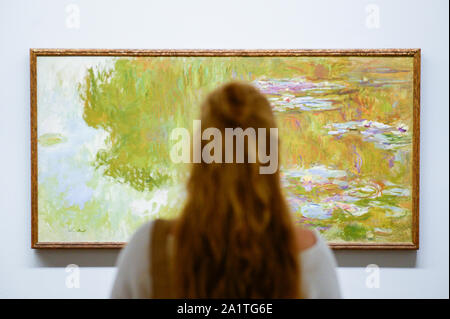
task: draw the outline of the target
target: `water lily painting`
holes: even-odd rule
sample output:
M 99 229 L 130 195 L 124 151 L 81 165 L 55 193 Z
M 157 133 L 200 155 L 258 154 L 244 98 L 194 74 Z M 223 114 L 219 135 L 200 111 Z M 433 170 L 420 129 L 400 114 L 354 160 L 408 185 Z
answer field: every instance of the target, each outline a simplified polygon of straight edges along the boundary
M 419 103 L 420 51 L 410 49 L 387 50 L 175 51 L 117 50 L 31 50 L 32 194 L 32 244 L 33 248 L 70 247 L 121 247 L 138 227 L 147 221 L 161 217 L 172 218 L 178 215 L 183 204 L 184 188 L 189 166 L 170 161 L 170 131 L 178 127 L 190 128 L 199 115 L 199 105 L 207 93 L 222 83 L 235 79 L 248 81 L 268 97 L 277 120 L 280 138 L 280 168 L 283 188 L 295 222 L 317 230 L 336 248 L 385 248 L 418 249 Z

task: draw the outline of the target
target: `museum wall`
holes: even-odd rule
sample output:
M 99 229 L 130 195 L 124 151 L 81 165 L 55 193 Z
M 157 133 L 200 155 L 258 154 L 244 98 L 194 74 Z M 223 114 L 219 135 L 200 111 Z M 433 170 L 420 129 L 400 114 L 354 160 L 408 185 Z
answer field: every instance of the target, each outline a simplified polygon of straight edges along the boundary
M 118 254 L 117 250 L 31 250 L 30 245 L 30 177 L 29 48 L 202 48 L 206 49 L 341 48 L 422 48 L 420 202 L 420 249 L 416 251 L 335 251 L 339 267 L 338 272 L 344 298 L 449 298 L 449 211 L 448 182 L 449 156 L 448 123 L 449 116 L 448 81 L 448 1 L 366 1 L 362 0 L 278 1 L 199 1 L 195 0 L 183 1 L 11 1 L 0 0 L 0 237 L 0 298 L 108 298 L 116 270 L 114 266 Z M 79 288 L 65 284 L 70 273 L 65 269 L 68 264 L 79 265 L 80 283 Z M 379 270 L 379 285 L 373 280 Z

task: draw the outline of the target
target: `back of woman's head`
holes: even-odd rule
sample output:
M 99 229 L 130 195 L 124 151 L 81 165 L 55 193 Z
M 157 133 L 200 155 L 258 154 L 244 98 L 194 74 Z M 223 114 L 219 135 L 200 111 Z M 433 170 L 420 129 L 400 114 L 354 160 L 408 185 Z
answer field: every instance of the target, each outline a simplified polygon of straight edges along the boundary
M 270 135 L 270 128 L 276 127 L 269 102 L 257 89 L 247 83 L 231 82 L 216 89 L 207 97 L 202 106 L 201 124 L 203 133 L 207 128 L 216 128 L 221 134 L 215 137 L 221 139 L 211 154 L 214 161 L 203 161 L 193 164 L 187 187 L 188 197 L 183 211 L 176 225 L 175 236 L 175 268 L 176 296 L 183 298 L 294 298 L 299 296 L 299 270 L 293 225 L 281 189 L 278 169 L 272 174 L 261 174 L 260 169 L 263 164 L 259 159 L 260 145 L 256 142 L 265 140 L 267 147 L 270 143 L 279 142 Z M 257 137 L 247 136 L 243 147 L 244 161 L 238 161 L 239 144 L 236 137 L 231 157 L 226 131 L 237 128 L 254 130 Z M 204 150 L 210 140 L 202 140 L 201 149 Z M 265 132 L 264 137 L 257 136 Z M 256 155 L 253 147 L 256 143 Z M 248 160 L 253 157 L 254 161 Z

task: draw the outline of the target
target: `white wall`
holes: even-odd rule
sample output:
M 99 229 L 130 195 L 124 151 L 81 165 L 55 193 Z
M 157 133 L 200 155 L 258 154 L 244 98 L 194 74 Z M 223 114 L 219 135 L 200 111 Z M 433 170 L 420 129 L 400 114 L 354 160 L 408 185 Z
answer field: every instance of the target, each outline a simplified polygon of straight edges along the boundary
M 396 1 L 362 0 L 284 1 L 242 0 L 213 1 L 130 1 L 34 1 L 0 0 L 0 156 L 0 297 L 54 297 L 58 298 L 75 297 L 99 298 L 107 297 L 115 272 L 116 251 L 35 251 L 30 249 L 30 219 L 29 48 L 324 48 L 422 48 L 421 161 L 420 223 L 421 249 L 417 252 L 336 251 L 344 296 L 350 298 L 384 298 L 449 297 L 449 227 L 448 172 L 449 164 L 448 33 L 448 1 Z M 74 263 L 81 266 L 81 289 L 68 289 L 65 285 L 65 265 Z M 365 266 L 369 264 L 378 264 L 381 268 L 380 289 L 368 289 L 365 285 Z M 80 10 L 80 29 L 66 28 L 66 4 L 76 3 Z M 371 3 L 377 4 L 380 11 L 380 28 L 371 29 L 366 26 L 366 6 Z

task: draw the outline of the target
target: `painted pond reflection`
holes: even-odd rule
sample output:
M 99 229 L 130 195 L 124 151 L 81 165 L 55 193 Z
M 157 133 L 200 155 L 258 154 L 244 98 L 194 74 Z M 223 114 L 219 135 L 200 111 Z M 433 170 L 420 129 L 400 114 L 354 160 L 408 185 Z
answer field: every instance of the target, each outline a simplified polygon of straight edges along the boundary
M 151 219 L 176 217 L 182 208 L 187 167 L 170 161 L 170 132 L 177 127 L 192 128 L 192 121 L 198 118 L 201 103 L 206 94 L 225 82 L 235 79 L 251 82 L 269 98 L 278 122 L 281 144 L 282 178 L 285 191 L 297 222 L 318 229 L 331 242 L 411 242 L 412 210 L 412 189 L 413 59 L 409 57 L 185 57 L 57 57 L 50 56 L 38 58 L 37 88 L 38 128 L 38 204 L 39 240 L 51 242 L 125 242 L 140 225 Z M 212 196 L 220 190 L 211 189 Z
M 359 73 L 359 81 L 355 73 L 335 81 L 309 81 L 303 78 L 291 79 L 266 79 L 254 81 L 255 85 L 268 96 L 279 122 L 283 158 L 287 157 L 283 163 L 282 180 L 290 206 L 298 223 L 318 229 L 328 240 L 336 242 L 343 241 L 411 241 L 411 235 L 411 163 L 412 123 L 411 112 L 403 112 L 411 103 L 410 97 L 397 93 L 406 91 L 412 95 L 410 74 L 404 72 L 402 79 L 380 78 L 379 73 L 399 75 L 393 69 L 375 69 Z

